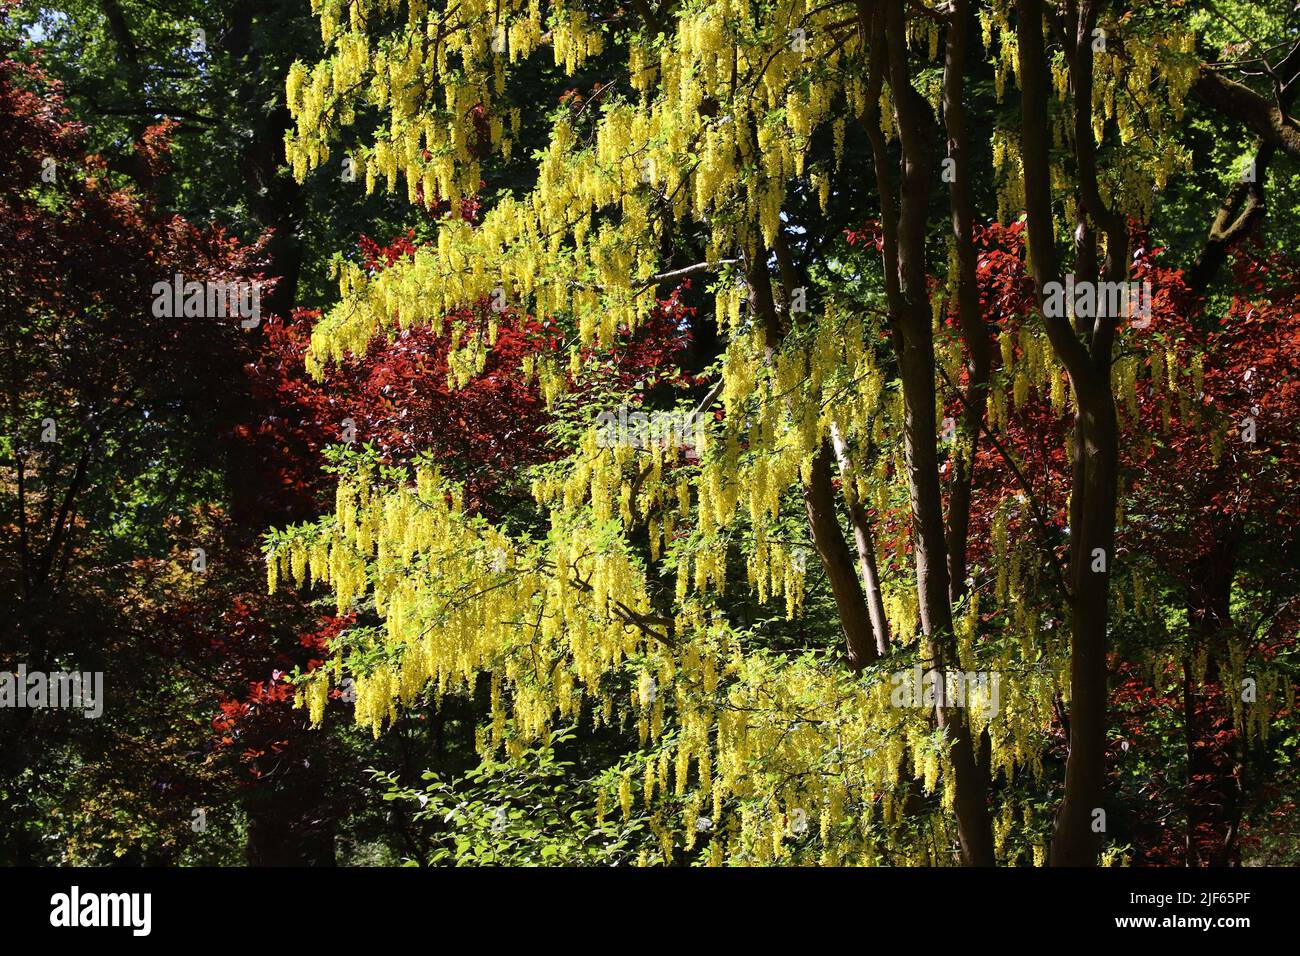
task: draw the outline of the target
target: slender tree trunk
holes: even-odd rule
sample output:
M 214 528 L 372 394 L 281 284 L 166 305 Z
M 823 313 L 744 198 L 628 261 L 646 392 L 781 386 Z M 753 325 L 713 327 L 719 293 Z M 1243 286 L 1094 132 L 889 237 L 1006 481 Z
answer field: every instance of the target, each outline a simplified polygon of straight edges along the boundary
M 297 302 L 297 287 L 302 266 L 303 252 L 299 231 L 299 211 L 301 204 L 301 189 L 292 177 L 283 173 L 285 133 L 293 126 L 287 104 L 278 98 L 274 107 L 266 113 L 256 110 L 250 138 L 241 153 L 241 161 L 247 182 L 246 199 L 259 222 L 274 231 L 267 248 L 270 274 L 279 280 L 262 308 L 265 313 L 287 316 Z M 259 49 L 253 42 L 257 16 L 270 11 L 254 0 L 239 0 L 232 9 L 222 42 L 228 54 L 244 66 L 243 82 L 238 93 L 239 101 L 248 110 L 259 101 L 259 73 L 263 68 Z
M 1052 847 L 1053 865 L 1094 865 L 1104 822 L 1104 796 L 1107 690 L 1106 639 L 1110 574 L 1114 560 L 1116 489 L 1118 469 L 1118 428 L 1110 379 L 1115 317 L 1080 318 L 1077 330 L 1064 316 L 1045 316 L 1044 321 L 1053 349 L 1069 373 L 1076 405 L 1075 456 L 1071 493 L 1070 563 L 1071 608 L 1070 747 L 1066 770 L 1065 792 L 1055 823 Z M 1030 255 L 1040 306 L 1048 283 L 1061 281 L 1056 247 L 1050 182 L 1048 97 L 1050 86 L 1044 49 L 1042 0 L 1017 0 L 1018 71 L 1021 87 L 1021 142 Z M 1097 191 L 1095 148 L 1091 133 L 1092 79 L 1091 25 L 1096 19 L 1096 5 L 1086 2 L 1068 13 L 1076 19 L 1066 24 L 1075 116 L 1075 149 L 1082 207 L 1107 233 L 1107 280 L 1127 279 L 1127 233 L 1124 218 L 1105 207 Z M 1087 267 L 1092 259 L 1086 247 L 1078 258 Z M 1094 282 L 1095 270 L 1081 277 Z
M 842 533 L 836 508 L 830 461 L 832 452 L 825 442 L 813 461 L 811 479 L 805 490 L 805 502 L 814 544 L 827 574 L 845 638 L 849 665 L 856 671 L 875 662 L 879 656 L 876 637 L 872 625 L 874 616 L 870 612 L 854 568 L 853 559 Z
M 980 313 L 977 280 L 977 260 L 974 239 L 974 214 L 970 186 L 970 159 L 963 98 L 967 48 L 970 29 L 969 0 L 953 0 L 944 64 L 943 115 L 950 166 L 949 186 L 952 226 L 958 264 L 958 318 L 967 354 L 966 368 L 967 376 L 958 433 L 961 451 L 953 454 L 953 475 L 950 488 L 947 537 L 950 595 L 955 604 L 966 592 L 968 538 L 974 466 L 986 410 L 992 363 L 993 345 L 989 328 Z
M 905 411 L 904 437 L 915 546 L 915 565 L 922 627 L 931 664 L 942 673 L 961 666 L 956 653 L 946 560 L 946 547 L 935 438 L 932 342 L 912 341 L 905 347 L 902 373 Z M 937 724 L 953 741 L 950 756 L 955 777 L 956 800 L 955 805 L 962 859 L 966 865 L 993 865 L 995 861 L 988 801 L 989 787 L 987 768 L 980 766 L 964 714 L 941 697 L 935 708 Z
M 864 126 L 871 142 L 882 210 L 883 262 L 887 297 L 904 398 L 904 446 L 911 506 L 918 597 L 927 655 L 940 672 L 958 665 L 950 599 L 943 506 L 938 469 L 935 390 L 936 369 L 925 259 L 925 241 L 931 183 L 937 172 L 929 139 L 930 118 L 928 108 L 911 85 L 908 69 L 903 0 L 887 0 L 873 9 L 859 3 L 860 25 L 871 34 L 871 61 Z M 964 714 L 941 697 L 935 708 L 936 725 L 949 737 L 960 855 L 964 865 L 994 865 L 995 859 L 988 802 L 989 784 L 987 770 L 979 765 Z M 902 150 L 902 169 L 898 205 L 894 201 L 877 104 L 886 69 L 896 109 Z
M 1054 829 L 1052 861 L 1054 865 L 1093 865 L 1096 861 L 1100 833 L 1104 833 L 1103 796 L 1104 790 L 1108 691 L 1106 649 L 1110 565 L 1114 552 L 1115 486 L 1117 467 L 1116 428 L 1112 403 L 1108 419 L 1081 408 L 1083 448 L 1075 450 L 1083 459 L 1082 505 L 1078 508 L 1080 522 L 1071 528 L 1071 551 L 1073 594 L 1071 645 L 1070 749 L 1066 771 L 1065 794 Z
M 1187 575 L 1190 585 L 1186 590 L 1190 640 L 1184 661 L 1184 734 L 1187 764 L 1185 785 L 1187 865 L 1227 866 L 1233 857 L 1243 807 L 1241 802 L 1242 736 L 1238 731 L 1225 744 L 1218 730 L 1230 721 L 1229 696 L 1240 692 L 1225 681 L 1220 661 L 1228 654 L 1233 632 L 1231 594 L 1241 530 L 1237 522 L 1231 519 L 1217 530 L 1214 547 Z M 1208 655 L 1203 682 L 1204 692 L 1198 694 L 1193 664 L 1200 650 Z M 1217 685 L 1219 689 L 1217 700 L 1209 690 Z
M 874 539 L 869 516 L 863 504 L 855 498 L 849 506 L 850 525 L 853 529 L 863 587 L 870 616 L 875 643 L 878 653 L 882 656 L 889 654 L 890 642 L 889 625 L 884 606 Z M 847 481 L 852 466 L 847 445 L 836 426 L 831 426 L 831 438 L 843 481 Z
M 847 661 L 852 669 L 859 670 L 875 662 L 879 656 L 877 638 L 873 632 L 872 615 L 854 570 L 852 556 L 844 537 L 837 512 L 831 470 L 832 449 L 829 442 L 824 442 L 813 460 L 810 479 L 804 490 L 811 539 L 828 578 L 846 644 Z M 799 272 L 779 230 L 774 243 L 782 281 L 774 286 L 767 265 L 767 251 L 760 235 L 755 235 L 754 249 L 747 259 L 747 274 L 754 308 L 763 322 L 769 357 L 787 331 L 789 306 Z

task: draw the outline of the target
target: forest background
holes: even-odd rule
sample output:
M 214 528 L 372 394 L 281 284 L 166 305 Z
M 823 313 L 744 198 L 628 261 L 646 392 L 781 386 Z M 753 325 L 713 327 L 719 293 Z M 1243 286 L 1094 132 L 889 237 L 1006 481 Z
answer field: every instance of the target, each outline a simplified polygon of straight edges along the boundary
M 46 707 L 0 710 L 0 860 L 7 864 L 175 865 L 570 864 L 1295 864 L 1300 600 L 1300 131 L 1288 113 L 1300 79 L 1300 22 L 1290 3 L 710 3 L 408 4 L 285 0 L 87 0 L 0 6 L 0 388 L 0 667 L 105 674 L 104 716 Z M 1095 277 L 1151 283 L 1150 320 L 1063 329 L 1043 317 L 1051 278 L 1090 269 Z M 259 321 L 152 313 L 154 283 L 173 276 L 261 284 Z M 896 675 L 933 665 L 1001 678 L 996 710 L 887 704 Z M 702 426 L 700 447 L 601 437 L 595 422 L 653 409 Z M 555 221 L 556 243 L 531 228 L 531 215 Z

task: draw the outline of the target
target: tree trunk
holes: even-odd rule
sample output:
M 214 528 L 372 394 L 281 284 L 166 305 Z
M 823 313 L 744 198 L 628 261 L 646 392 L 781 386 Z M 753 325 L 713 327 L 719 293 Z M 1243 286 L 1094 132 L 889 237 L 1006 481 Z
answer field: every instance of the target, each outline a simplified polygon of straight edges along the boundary
M 831 452 L 829 444 L 825 443 L 813 461 L 811 480 L 805 489 L 805 501 L 813 542 L 827 574 L 845 638 L 849 665 L 856 671 L 875 662 L 879 656 L 877 641 L 878 630 L 873 631 L 875 616 L 869 609 L 855 571 L 851 554 L 842 534 L 836 509 L 830 464 Z
M 925 259 L 925 245 L 930 185 L 936 170 L 930 146 L 928 108 L 911 85 L 908 70 L 903 0 L 889 0 L 872 10 L 859 2 L 860 22 L 872 35 L 865 129 L 871 142 L 881 203 L 886 294 L 904 397 L 904 446 L 911 505 L 917 588 L 927 656 L 940 672 L 958 665 L 948 582 L 947 551 L 937 452 L 934 349 Z M 964 714 L 941 697 L 935 708 L 936 724 L 951 741 L 950 755 L 961 860 L 964 865 L 994 865 L 994 859 L 987 770 L 978 763 Z M 878 99 L 886 68 L 896 109 L 902 152 L 899 202 L 895 205 L 888 171 L 888 156 L 879 126 Z
M 974 214 L 970 188 L 970 165 L 965 113 L 963 104 L 966 52 L 970 26 L 969 0 L 954 0 L 945 53 L 943 100 L 943 117 L 947 138 L 948 158 L 951 162 L 950 200 L 953 235 L 958 263 L 958 318 L 967 354 L 967 380 L 963 396 L 958 435 L 964 451 L 952 455 L 953 471 L 949 497 L 947 540 L 950 596 L 955 604 L 966 592 L 968 538 L 974 466 L 986 410 L 994 346 L 989 328 L 980 313 L 977 280 L 977 260 L 973 234 Z
M 877 650 L 880 656 L 888 655 L 890 647 L 889 624 L 885 611 L 874 540 L 869 517 L 862 503 L 855 500 L 849 506 L 850 523 L 853 528 L 863 586 Z M 851 462 L 847 446 L 837 427 L 832 424 L 831 437 L 842 479 L 846 481 L 851 469 Z
M 1113 566 L 1118 452 L 1117 421 L 1110 380 L 1115 317 L 1098 317 L 1073 329 L 1065 316 L 1043 317 L 1053 349 L 1068 371 L 1076 404 L 1075 457 L 1071 493 L 1070 575 L 1071 595 L 1070 743 L 1064 795 L 1055 823 L 1052 848 L 1053 865 L 1094 865 L 1105 824 L 1102 805 L 1105 771 L 1107 688 L 1106 640 L 1110 572 Z M 1017 0 L 1018 73 L 1021 86 L 1021 141 L 1029 248 L 1040 307 L 1047 283 L 1060 282 L 1050 184 L 1048 96 L 1050 88 L 1044 49 L 1042 0 Z M 1068 57 L 1075 97 L 1075 152 L 1079 169 L 1080 205 L 1107 233 L 1106 277 L 1112 282 L 1127 279 L 1127 222 L 1102 204 L 1096 185 L 1095 145 L 1091 132 L 1091 26 L 1097 16 L 1095 4 L 1085 2 L 1079 10 L 1071 9 L 1066 35 L 1074 41 Z M 1080 262 L 1091 268 L 1091 246 L 1081 249 Z M 1081 278 L 1094 281 L 1097 274 L 1091 270 Z

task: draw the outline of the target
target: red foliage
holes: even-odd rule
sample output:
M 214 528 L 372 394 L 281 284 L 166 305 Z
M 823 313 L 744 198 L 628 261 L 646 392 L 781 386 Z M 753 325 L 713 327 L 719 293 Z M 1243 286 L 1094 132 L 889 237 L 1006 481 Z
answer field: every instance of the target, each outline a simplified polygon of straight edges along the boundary
M 413 328 L 376 343 L 365 356 L 348 358 L 317 383 L 306 375 L 303 359 L 318 312 L 302 309 L 286 320 L 275 318 L 266 323 L 262 354 L 245 368 L 254 395 L 265 410 L 257 424 L 236 429 L 246 460 L 257 463 L 256 500 L 236 505 L 243 522 L 265 525 L 314 518 L 327 505 L 331 479 L 322 469 L 324 447 L 345 440 L 346 423 L 352 424 L 357 442 L 372 445 L 388 463 L 410 462 L 418 453 L 428 453 L 465 486 L 467 506 L 490 516 L 499 515 L 523 494 L 522 469 L 565 453 L 545 431 L 550 418 L 537 384 L 523 374 L 524 359 L 556 352 L 559 336 L 548 322 L 507 310 L 497 316 L 483 303 L 446 316 L 449 325 L 467 335 L 484 333 L 490 316 L 497 320 L 498 334 L 482 372 L 458 389 L 448 381 L 449 330 L 440 335 L 427 328 Z M 585 370 L 599 380 L 625 388 L 671 375 L 672 358 L 686 343 L 686 308 L 675 293 L 661 303 L 650 321 L 607 354 L 588 353 Z M 282 679 L 249 680 L 244 696 L 224 701 L 215 726 L 227 746 L 237 738 L 246 743 L 242 756 L 256 776 L 260 758 L 282 752 L 293 729 L 286 714 L 293 693 Z M 324 659 L 324 641 L 351 624 L 351 619 L 328 618 L 321 629 L 298 639 L 313 652 L 307 661 L 298 653 L 287 655 L 256 641 L 244 646 L 261 648 L 248 662 L 281 671 L 318 666 Z M 365 269 L 377 272 L 415 254 L 414 234 L 410 231 L 383 246 L 364 236 L 357 245 Z M 235 636 L 266 626 L 247 606 L 237 604 L 226 627 Z M 254 602 L 269 612 L 269 599 Z
M 536 381 L 523 374 L 524 359 L 557 354 L 559 336 L 549 322 L 508 310 L 494 316 L 486 302 L 445 316 L 449 327 L 440 335 L 428 328 L 411 328 L 375 345 L 364 357 L 351 357 L 329 370 L 323 383 L 312 382 L 303 370 L 303 359 L 318 312 L 301 310 L 288 320 L 268 323 L 265 355 L 247 368 L 257 395 L 273 409 L 255 428 L 243 430 L 274 477 L 265 493 L 293 501 L 295 513 L 305 517 L 320 507 L 320 451 L 325 445 L 345 440 L 345 422 L 351 421 L 357 443 L 373 445 L 388 463 L 409 462 L 417 453 L 428 452 L 456 479 L 465 484 L 467 504 L 476 511 L 498 515 L 518 491 L 521 468 L 563 455 L 544 429 L 550 418 Z M 586 352 L 583 372 L 622 389 L 670 375 L 672 357 L 686 345 L 686 309 L 676 292 L 661 302 L 648 323 L 623 339 L 611 353 Z M 448 381 L 449 329 L 458 328 L 463 336 L 482 335 L 493 317 L 499 328 L 483 371 L 461 388 Z M 364 236 L 358 246 L 366 269 L 380 270 L 414 254 L 416 245 L 410 232 L 383 247 Z
M 1206 649 L 1225 660 L 1229 640 L 1256 665 L 1294 648 L 1300 604 L 1280 581 L 1257 631 L 1253 621 L 1234 621 L 1229 597 L 1246 542 L 1264 537 L 1277 557 L 1300 550 L 1300 444 L 1294 430 L 1300 418 L 1300 269 L 1293 257 L 1249 252 L 1235 259 L 1231 305 L 1222 317 L 1208 316 L 1183 283 L 1181 272 L 1161 264 L 1162 252 L 1137 228 L 1131 280 L 1152 283 L 1151 324 L 1120 330 L 1116 357 L 1138 356 L 1136 406 L 1122 417 L 1120 493 L 1126 519 L 1118 530 L 1119 589 L 1125 590 L 1132 567 L 1153 575 L 1163 603 L 1187 607 L 1187 633 L 1168 634 L 1158 686 L 1181 687 L 1194 652 Z M 1222 861 L 1240 782 L 1239 739 L 1214 657 L 1204 681 L 1189 698 L 1156 690 L 1140 646 L 1113 655 L 1112 668 L 1120 676 L 1111 700 L 1119 735 L 1108 752 L 1113 773 L 1122 778 L 1127 763 L 1139 757 L 1147 769 L 1131 835 L 1143 863 L 1184 864 L 1190 841 L 1197 862 Z M 1042 563 L 1044 546 L 1063 564 L 1068 550 L 1071 467 L 1065 450 L 1071 419 L 1056 413 L 1037 382 L 1020 409 L 1009 408 L 1009 422 L 994 441 L 982 436 L 974 472 L 969 559 L 987 567 L 992 563 L 991 524 L 998 501 L 1016 499 L 1009 523 L 1012 537 L 1031 538 Z M 1024 227 L 1020 223 L 976 229 L 980 311 L 992 336 L 1039 325 L 1032 281 L 1025 269 Z M 911 527 L 884 518 L 881 539 L 891 547 L 907 546 Z M 847 236 L 851 244 L 881 247 L 879 228 L 871 224 Z M 1059 596 L 1046 589 L 1040 598 L 1050 621 L 1061 627 Z M 942 414 L 958 419 L 965 407 L 951 390 Z M 950 310 L 941 335 L 960 337 L 956 315 Z M 1248 833 L 1236 838 L 1234 855 L 1252 844 Z M 1180 814 L 1191 821 L 1174 829 L 1168 818 Z M 998 376 L 1002 357 L 994 346 L 994 378 Z M 1054 739 L 1062 750 L 1066 741 L 1057 726 Z M 1171 386 L 1168 370 L 1170 356 L 1176 365 Z M 1193 368 L 1204 369 L 1199 389 Z M 1171 751 L 1185 758 L 1170 764 Z M 1244 439 L 1249 424 L 1255 441 Z

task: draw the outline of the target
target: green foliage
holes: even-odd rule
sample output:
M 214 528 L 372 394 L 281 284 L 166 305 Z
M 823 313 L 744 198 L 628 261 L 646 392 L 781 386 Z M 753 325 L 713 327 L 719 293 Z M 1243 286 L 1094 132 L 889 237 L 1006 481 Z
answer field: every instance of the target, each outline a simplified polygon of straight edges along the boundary
M 646 818 L 641 814 L 622 821 L 601 820 L 597 809 L 599 781 L 577 777 L 574 762 L 560 759 L 555 750 L 577 739 L 574 728 L 553 731 L 548 742 L 525 750 L 516 760 L 485 759 L 473 770 L 448 780 L 434 770 L 421 774 L 422 786 L 403 786 L 396 774 L 371 770 L 375 782 L 386 787 L 383 800 L 404 803 L 420 832 L 421 857 L 407 860 L 407 865 L 502 866 L 616 866 L 633 860 L 647 836 Z

